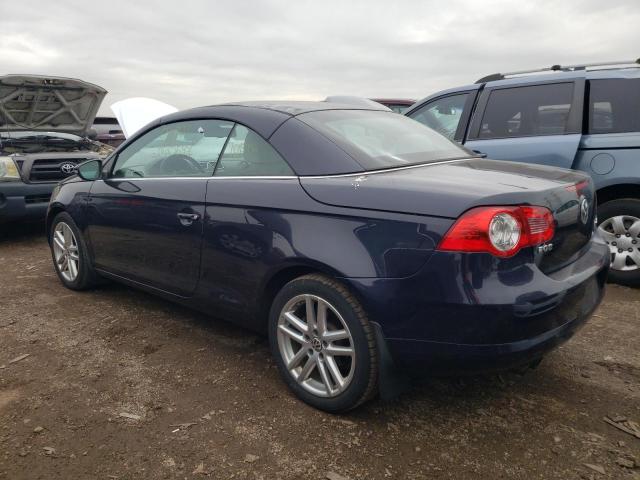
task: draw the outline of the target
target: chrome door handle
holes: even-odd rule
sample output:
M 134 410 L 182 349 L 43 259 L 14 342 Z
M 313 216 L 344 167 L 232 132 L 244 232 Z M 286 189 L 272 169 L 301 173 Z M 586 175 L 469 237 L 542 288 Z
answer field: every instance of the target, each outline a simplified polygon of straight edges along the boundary
M 185 226 L 188 226 L 192 224 L 192 223 L 200 218 L 200 215 L 196 213 L 182 213 L 182 212 L 177 214 L 181 224 Z

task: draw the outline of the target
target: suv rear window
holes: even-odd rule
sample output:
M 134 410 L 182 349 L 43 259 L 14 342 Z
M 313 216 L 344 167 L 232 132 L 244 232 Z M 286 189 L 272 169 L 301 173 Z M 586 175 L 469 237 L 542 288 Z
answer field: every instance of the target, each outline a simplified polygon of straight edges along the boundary
M 499 89 L 491 91 L 483 117 L 478 138 L 483 139 L 504 138 L 531 136 L 558 135 L 568 133 L 568 123 L 573 94 L 573 83 L 561 83 Z
M 590 80 L 589 85 L 589 116 L 588 133 L 593 134 L 635 132 L 640 132 L 640 79 L 607 79 L 605 80 Z

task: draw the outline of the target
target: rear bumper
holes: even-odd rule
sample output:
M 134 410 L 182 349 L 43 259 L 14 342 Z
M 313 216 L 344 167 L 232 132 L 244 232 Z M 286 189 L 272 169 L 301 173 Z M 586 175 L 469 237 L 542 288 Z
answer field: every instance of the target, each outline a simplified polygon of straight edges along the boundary
M 545 275 L 532 264 L 521 263 L 508 270 L 494 268 L 496 264 L 483 254 L 435 253 L 419 274 L 406 279 L 348 279 L 349 284 L 359 293 L 372 320 L 380 324 L 387 345 L 395 363 L 404 369 L 425 371 L 431 374 L 473 372 L 507 369 L 533 362 L 569 338 L 586 322 L 603 298 L 609 263 L 609 251 L 605 243 L 595 235 L 584 253 L 578 260 L 552 275 Z
M 21 220 L 45 220 L 49 199 L 56 183 L 38 184 L 28 184 L 21 182 L 0 182 L 0 223 Z

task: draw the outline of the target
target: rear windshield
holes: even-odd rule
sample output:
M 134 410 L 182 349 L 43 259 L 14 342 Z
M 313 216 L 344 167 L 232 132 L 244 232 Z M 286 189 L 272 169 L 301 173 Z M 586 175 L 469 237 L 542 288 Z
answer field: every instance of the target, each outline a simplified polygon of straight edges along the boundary
M 372 170 L 432 162 L 443 160 L 468 157 L 472 155 L 469 151 L 451 141 L 437 132 L 410 118 L 391 112 L 360 110 L 327 110 L 307 113 L 296 117 L 332 140 L 356 160 L 366 170 Z

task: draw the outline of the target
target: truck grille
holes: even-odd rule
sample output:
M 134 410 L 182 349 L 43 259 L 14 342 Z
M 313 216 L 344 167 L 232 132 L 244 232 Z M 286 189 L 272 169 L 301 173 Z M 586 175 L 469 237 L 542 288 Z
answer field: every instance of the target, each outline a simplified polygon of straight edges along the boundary
M 35 159 L 33 162 L 29 177 L 29 182 L 56 182 L 66 178 L 75 174 L 75 169 L 65 171 L 64 165 L 71 165 L 75 166 L 85 160 L 83 159 L 67 159 L 54 158 L 50 159 Z

